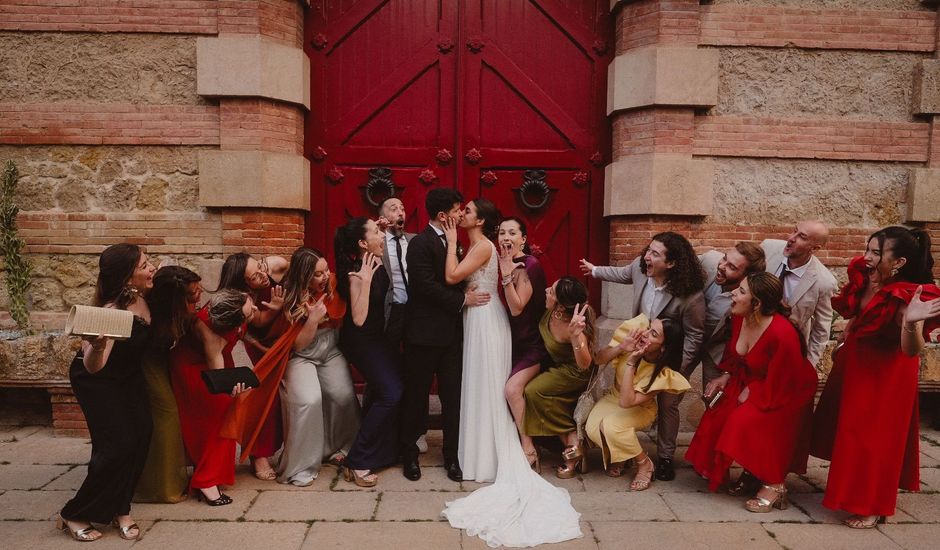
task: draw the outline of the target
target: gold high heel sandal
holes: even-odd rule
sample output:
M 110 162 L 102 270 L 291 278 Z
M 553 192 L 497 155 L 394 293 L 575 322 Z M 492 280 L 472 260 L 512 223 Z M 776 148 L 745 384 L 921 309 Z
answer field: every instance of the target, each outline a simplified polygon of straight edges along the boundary
M 530 466 L 536 473 L 541 474 L 540 459 L 538 451 L 534 448 L 533 450 L 524 452 L 526 456 Z
M 843 520 L 843 524 L 854 529 L 870 529 L 875 528 L 878 524 L 882 524 L 886 523 L 886 516 L 867 516 L 868 519 L 864 516 L 853 515 Z
M 582 447 L 580 445 L 576 446 L 567 446 L 561 454 L 566 462 L 565 464 L 556 468 L 556 477 L 560 479 L 569 479 L 575 477 L 579 469 L 582 474 L 587 473 L 588 469 L 586 458 Z M 570 465 L 566 464 L 570 461 L 575 461 Z
M 361 476 L 352 469 L 348 467 L 344 467 L 344 479 L 348 482 L 353 482 L 357 486 L 366 488 L 375 486 L 378 480 L 378 476 L 370 471 L 364 475 Z M 370 480 L 365 478 L 370 475 L 375 476 Z
M 749 512 L 758 513 L 768 513 L 774 508 L 781 510 L 785 510 L 789 507 L 786 488 L 776 488 L 765 484 L 761 487 L 770 490 L 776 492 L 776 498 L 772 501 L 762 497 L 757 496 L 746 501 L 744 506 Z
M 74 530 L 69 526 L 67 521 L 59 515 L 56 521 L 56 529 L 67 532 L 74 540 L 81 542 L 91 542 L 100 539 L 103 535 L 96 529 L 90 525 L 84 528 Z
M 648 489 L 653 479 L 653 475 L 656 468 L 652 466 L 652 461 L 648 454 L 644 460 L 637 462 L 637 472 L 630 484 L 631 491 L 642 491 Z M 650 463 L 650 469 L 642 473 L 639 468 L 641 464 L 645 464 Z

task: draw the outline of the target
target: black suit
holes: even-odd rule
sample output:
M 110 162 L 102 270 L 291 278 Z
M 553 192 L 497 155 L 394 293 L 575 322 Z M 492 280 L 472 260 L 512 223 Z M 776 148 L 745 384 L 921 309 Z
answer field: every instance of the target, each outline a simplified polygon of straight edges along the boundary
M 446 245 L 432 227 L 428 227 L 409 241 L 406 257 L 409 286 L 409 298 L 406 309 L 404 338 L 406 363 L 403 371 L 405 387 L 402 408 L 401 442 L 403 455 L 415 457 L 418 452 L 415 442 L 427 424 L 427 398 L 435 373 L 438 380 L 438 391 L 442 404 L 443 426 L 443 453 L 446 461 L 456 461 L 460 410 L 462 343 L 461 311 L 464 303 L 463 289 L 445 282 Z

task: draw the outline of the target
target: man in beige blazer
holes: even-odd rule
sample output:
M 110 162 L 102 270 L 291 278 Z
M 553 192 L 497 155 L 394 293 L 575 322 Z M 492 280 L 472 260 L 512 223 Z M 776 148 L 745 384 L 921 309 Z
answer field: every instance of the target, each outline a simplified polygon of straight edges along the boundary
M 705 316 L 705 302 L 703 294 L 704 277 L 700 263 L 687 239 L 675 232 L 664 232 L 654 236 L 642 255 L 625 267 L 595 266 L 582 258 L 580 263 L 582 272 L 600 280 L 634 285 L 631 317 L 644 313 L 650 319 L 669 319 L 681 325 L 684 339 L 681 364 L 668 366 L 687 377 L 696 364 L 702 339 Z M 658 458 L 655 475 L 658 480 L 668 481 L 675 478 L 673 462 L 680 420 L 679 406 L 682 396 L 662 392 L 657 395 L 658 410 L 657 431 L 657 448 Z
M 816 250 L 824 246 L 828 237 L 828 228 L 820 221 L 803 221 L 798 223 L 786 240 L 766 239 L 761 244 L 767 259 L 767 271 L 779 277 L 783 283 L 784 300 L 792 309 L 790 318 L 798 327 L 807 345 L 807 355 L 810 362 L 816 366 L 829 340 L 833 312 L 831 304 L 831 297 L 837 289 L 837 280 L 815 255 Z

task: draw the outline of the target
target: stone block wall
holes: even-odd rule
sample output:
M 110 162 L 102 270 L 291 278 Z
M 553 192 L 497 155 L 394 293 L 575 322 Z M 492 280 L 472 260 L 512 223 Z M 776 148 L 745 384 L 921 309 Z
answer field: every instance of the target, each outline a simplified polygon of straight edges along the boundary
M 236 251 L 287 253 L 303 242 L 303 214 L 310 208 L 303 154 L 303 121 L 309 102 L 303 92 L 310 87 L 302 50 L 304 3 L 296 0 L 141 0 L 130 4 L 116 0 L 32 1 L 13 0 L 0 4 L 0 161 L 15 160 L 22 176 L 16 199 L 22 211 L 18 222 L 37 272 L 32 292 L 33 320 L 40 329 L 60 329 L 69 306 L 92 300 L 97 254 L 106 246 L 123 240 L 143 245 L 157 262 L 170 258 L 214 281 L 223 256 Z M 237 160 L 219 183 L 214 158 L 226 152 Z M 218 69 L 231 45 L 248 44 L 239 62 Z M 0 327 L 11 326 L 4 295 L 0 294 Z M 243 85 L 274 80 L 276 88 Z M 205 86 L 202 79 L 214 77 L 213 85 Z M 255 167 L 245 156 L 262 161 Z M 274 66 L 278 78 L 268 78 Z

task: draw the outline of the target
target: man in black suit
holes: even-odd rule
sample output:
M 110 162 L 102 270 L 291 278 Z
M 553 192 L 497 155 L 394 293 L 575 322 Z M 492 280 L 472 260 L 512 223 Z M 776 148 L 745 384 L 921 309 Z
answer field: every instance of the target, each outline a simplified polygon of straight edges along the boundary
M 438 381 L 438 392 L 442 405 L 443 427 L 443 458 L 448 477 L 455 481 L 462 481 L 462 474 L 457 457 L 462 367 L 462 309 L 489 302 L 489 294 L 446 284 L 445 277 L 446 243 L 441 225 L 448 217 L 458 221 L 462 218 L 462 195 L 453 188 L 439 188 L 428 191 L 425 203 L 430 220 L 428 227 L 409 241 L 405 256 L 409 287 L 409 296 L 406 309 L 404 339 L 406 361 L 403 374 L 405 387 L 402 403 L 400 439 L 403 462 L 403 476 L 416 482 L 421 476 L 416 442 L 427 423 L 427 399 L 435 373 Z

